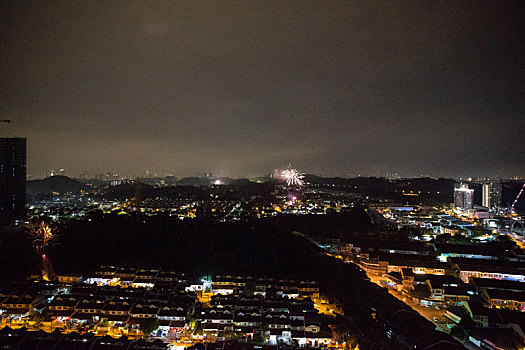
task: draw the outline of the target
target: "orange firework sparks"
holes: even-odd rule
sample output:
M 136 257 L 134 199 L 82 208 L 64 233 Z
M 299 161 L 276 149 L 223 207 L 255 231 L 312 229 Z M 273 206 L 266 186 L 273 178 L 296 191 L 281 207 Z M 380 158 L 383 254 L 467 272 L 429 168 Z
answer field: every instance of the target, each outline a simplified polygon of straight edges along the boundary
M 40 250 L 51 245 L 55 237 L 52 231 L 50 226 L 42 221 L 38 224 L 32 224 L 30 228 L 30 235 L 32 239 L 33 246 L 39 250 Z
M 33 245 L 37 252 L 41 258 L 42 262 L 42 272 L 44 280 L 52 280 L 55 276 L 51 262 L 45 253 L 45 249 L 52 245 L 56 237 L 53 233 L 51 227 L 47 224 L 42 221 L 39 223 L 30 224 L 29 230 L 29 234 L 32 240 Z

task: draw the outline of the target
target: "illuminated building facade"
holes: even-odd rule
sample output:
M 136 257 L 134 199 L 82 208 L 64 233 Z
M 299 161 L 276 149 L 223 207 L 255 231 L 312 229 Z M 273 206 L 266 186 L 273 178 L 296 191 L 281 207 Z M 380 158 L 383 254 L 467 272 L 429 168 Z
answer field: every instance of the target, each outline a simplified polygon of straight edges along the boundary
M 0 220 L 4 223 L 8 223 L 14 219 L 25 217 L 26 189 L 26 138 L 0 138 Z
M 487 207 L 485 208 L 497 210 L 501 207 L 502 197 L 502 187 L 501 183 L 487 183 L 482 185 L 482 206 Z
M 455 188 L 454 193 L 454 204 L 456 208 L 464 210 L 468 210 L 473 208 L 474 196 L 474 190 L 467 187 L 469 186 L 465 184 L 461 184 Z

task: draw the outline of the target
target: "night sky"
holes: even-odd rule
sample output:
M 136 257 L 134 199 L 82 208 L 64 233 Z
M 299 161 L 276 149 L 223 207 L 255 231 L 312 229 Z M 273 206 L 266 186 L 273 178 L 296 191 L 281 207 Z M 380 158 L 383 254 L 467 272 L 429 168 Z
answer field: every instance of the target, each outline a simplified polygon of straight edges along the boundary
M 0 1 L 0 119 L 12 119 L 12 124 L 0 124 L 0 135 L 28 137 L 28 173 L 36 177 L 51 169 L 65 168 L 70 175 L 112 172 L 134 176 L 149 172 L 185 176 L 201 172 L 211 172 L 227 176 L 250 176 L 270 173 L 290 164 L 306 172 L 324 175 L 379 175 L 392 171 L 407 176 L 430 174 L 437 176 L 525 176 L 525 6 L 519 1 L 231 1 L 195 2 L 129 1 Z

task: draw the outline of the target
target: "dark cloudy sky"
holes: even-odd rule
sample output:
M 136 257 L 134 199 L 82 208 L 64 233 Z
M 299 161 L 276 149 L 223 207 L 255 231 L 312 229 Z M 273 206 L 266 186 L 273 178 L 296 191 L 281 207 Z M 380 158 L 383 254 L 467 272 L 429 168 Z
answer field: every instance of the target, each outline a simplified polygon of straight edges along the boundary
M 28 137 L 28 172 L 37 176 L 50 169 L 65 168 L 69 174 L 111 172 L 134 175 L 146 172 L 181 176 L 208 171 L 231 176 L 265 174 L 290 163 L 304 171 L 326 175 L 399 173 L 405 175 L 525 175 L 525 12 L 521 1 L 168 1 L 76 1 L 1 1 L 0 6 L 0 119 L 13 119 L 12 125 L 0 125 L 0 134 Z

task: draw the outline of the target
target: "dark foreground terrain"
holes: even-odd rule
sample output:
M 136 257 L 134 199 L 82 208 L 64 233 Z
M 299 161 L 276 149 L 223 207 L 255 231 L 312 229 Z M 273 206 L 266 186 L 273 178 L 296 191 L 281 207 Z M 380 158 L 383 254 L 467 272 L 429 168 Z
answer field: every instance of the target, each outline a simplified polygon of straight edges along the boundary
M 400 311 L 409 319 L 410 331 L 419 328 L 433 332 L 433 325 L 379 287 L 371 283 L 363 272 L 355 266 L 326 255 L 304 235 L 343 237 L 362 234 L 375 229 L 364 211 L 357 209 L 350 213 L 319 216 L 286 216 L 235 223 L 215 223 L 202 219 L 180 221 L 167 217 L 130 217 L 114 215 L 93 217 L 89 220 L 72 222 L 54 229 L 59 235 L 56 245 L 48 250 L 48 255 L 53 262 L 56 272 L 72 272 L 89 273 L 102 264 L 160 267 L 169 270 L 185 272 L 192 276 L 200 276 L 206 274 L 223 274 L 311 280 L 317 280 L 328 297 L 343 306 L 345 322 L 353 337 L 360 339 L 361 348 L 397 348 L 396 342 L 385 337 L 394 317 L 398 317 Z M 22 234 L 2 236 L 0 247 L 0 272 L 1 280 L 26 278 L 30 275 L 39 273 L 38 259 L 27 237 Z M 439 337 L 449 337 L 442 333 L 436 332 Z

